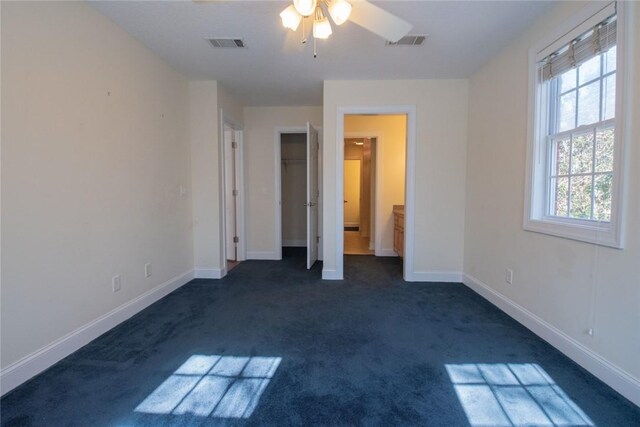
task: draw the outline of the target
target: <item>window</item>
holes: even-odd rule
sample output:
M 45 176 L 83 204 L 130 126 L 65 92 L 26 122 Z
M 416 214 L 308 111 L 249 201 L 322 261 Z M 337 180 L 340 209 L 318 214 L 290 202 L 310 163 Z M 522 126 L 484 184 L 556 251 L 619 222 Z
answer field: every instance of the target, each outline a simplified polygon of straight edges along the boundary
M 558 30 L 563 36 L 542 45 L 543 49 L 532 49 L 530 55 L 531 61 L 529 162 L 525 216 L 525 229 L 583 241 L 617 247 L 622 247 L 621 218 L 623 131 L 622 121 L 623 111 L 622 89 L 624 70 L 624 31 L 623 12 L 616 10 L 616 2 L 605 7 L 593 5 L 574 18 L 580 22 Z

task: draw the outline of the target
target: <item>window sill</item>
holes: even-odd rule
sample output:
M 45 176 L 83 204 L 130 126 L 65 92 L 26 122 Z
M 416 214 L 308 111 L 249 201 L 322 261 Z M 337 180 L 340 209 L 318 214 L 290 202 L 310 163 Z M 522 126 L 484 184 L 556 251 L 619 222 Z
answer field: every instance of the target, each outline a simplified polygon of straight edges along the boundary
M 524 230 L 535 232 L 568 239 L 619 249 L 623 249 L 622 240 L 619 233 L 617 233 L 614 224 L 610 223 L 601 226 L 581 223 L 571 223 L 561 220 L 555 220 L 552 218 L 545 218 L 543 219 L 526 219 L 524 225 Z

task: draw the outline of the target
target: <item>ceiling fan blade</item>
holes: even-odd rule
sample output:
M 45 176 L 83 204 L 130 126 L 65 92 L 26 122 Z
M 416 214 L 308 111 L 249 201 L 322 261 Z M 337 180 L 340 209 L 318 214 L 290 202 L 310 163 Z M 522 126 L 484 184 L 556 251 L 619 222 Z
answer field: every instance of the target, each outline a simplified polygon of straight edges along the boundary
M 352 3 L 352 11 L 349 20 L 358 25 L 374 33 L 391 42 L 396 42 L 409 33 L 412 27 L 410 23 L 365 0 L 354 0 Z

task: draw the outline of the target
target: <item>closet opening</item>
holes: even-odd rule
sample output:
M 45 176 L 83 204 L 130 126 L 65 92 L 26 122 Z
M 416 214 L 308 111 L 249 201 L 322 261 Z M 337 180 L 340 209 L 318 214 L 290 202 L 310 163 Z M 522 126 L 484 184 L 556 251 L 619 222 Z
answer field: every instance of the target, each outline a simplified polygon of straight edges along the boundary
M 310 270 L 318 259 L 320 238 L 319 225 L 319 205 L 320 201 L 319 180 L 320 147 L 318 131 L 308 122 L 305 128 L 276 128 L 276 135 L 276 235 L 276 250 L 278 254 L 278 260 L 282 258 L 282 248 L 304 248 L 306 253 L 301 253 L 302 249 L 298 249 L 298 255 L 306 255 L 306 268 Z
M 280 166 L 281 177 L 280 181 L 281 199 L 281 248 L 299 248 L 298 251 L 306 251 L 307 246 L 306 235 L 306 189 L 307 169 L 306 132 L 301 133 L 281 133 L 280 138 L 281 168 Z

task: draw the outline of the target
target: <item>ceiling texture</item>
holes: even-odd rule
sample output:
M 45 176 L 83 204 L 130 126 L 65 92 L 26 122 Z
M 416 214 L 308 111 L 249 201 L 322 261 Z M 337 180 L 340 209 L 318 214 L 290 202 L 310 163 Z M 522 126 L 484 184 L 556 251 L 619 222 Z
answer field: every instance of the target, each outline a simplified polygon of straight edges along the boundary
M 286 0 L 238 1 L 89 1 L 92 6 L 113 21 L 188 78 L 193 80 L 216 79 L 248 106 L 322 105 L 322 81 L 327 80 L 421 79 L 467 78 L 523 31 L 537 18 L 554 6 L 552 1 L 379 1 L 371 2 L 413 24 L 412 34 L 429 34 L 423 46 L 386 46 L 383 39 L 349 21 L 339 27 L 332 24 L 334 33 L 326 40 L 317 40 L 318 57 L 314 59 L 312 37 L 305 45 L 301 43 L 301 28 L 295 33 L 282 27 L 279 13 L 291 2 Z M 213 48 L 205 39 L 218 37 L 243 38 L 246 49 Z

